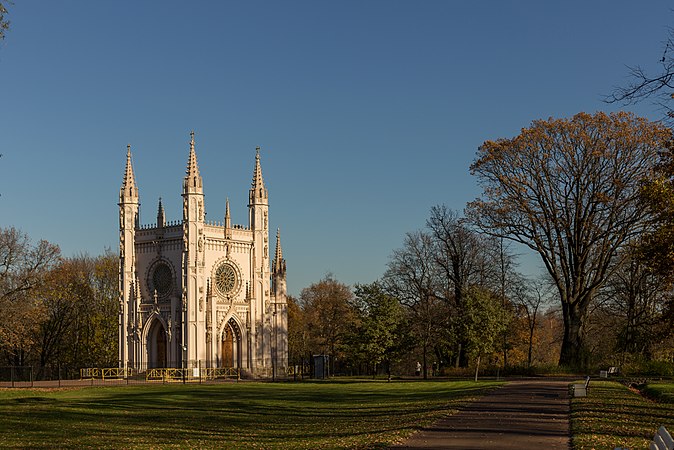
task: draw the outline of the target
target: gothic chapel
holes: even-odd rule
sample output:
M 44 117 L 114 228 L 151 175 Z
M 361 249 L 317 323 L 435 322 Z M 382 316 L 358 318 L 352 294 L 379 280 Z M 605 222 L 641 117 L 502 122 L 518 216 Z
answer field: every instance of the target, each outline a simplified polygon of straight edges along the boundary
M 263 180 L 258 146 L 249 196 L 249 226 L 231 225 L 228 199 L 225 207 L 224 222 L 206 222 L 205 217 L 204 191 L 195 153 L 194 136 L 192 131 L 187 169 L 182 188 L 183 216 L 182 221 L 166 222 L 161 198 L 159 202 L 156 224 L 141 225 L 139 218 L 139 194 L 134 175 L 129 145 L 127 149 L 126 167 L 119 198 L 120 238 L 120 297 L 119 352 L 120 366 L 140 371 L 161 367 L 235 367 L 252 376 L 270 376 L 273 370 L 281 374 L 288 365 L 287 332 L 286 267 L 277 230 L 274 258 L 270 261 L 268 218 L 268 193 Z

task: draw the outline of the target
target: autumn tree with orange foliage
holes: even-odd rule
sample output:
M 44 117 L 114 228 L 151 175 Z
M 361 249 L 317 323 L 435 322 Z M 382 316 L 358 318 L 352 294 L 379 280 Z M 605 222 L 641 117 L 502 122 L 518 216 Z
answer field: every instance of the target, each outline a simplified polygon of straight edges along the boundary
M 0 350 L 4 364 L 17 365 L 27 364 L 27 358 L 31 348 L 35 343 L 34 335 L 43 313 L 42 305 L 33 294 L 45 284 L 46 275 L 60 262 L 60 249 L 43 239 L 34 245 L 26 234 L 14 228 L 0 228 Z
M 648 262 L 650 267 L 660 274 L 666 276 L 674 276 L 674 143 L 670 142 L 666 148 L 659 152 L 659 157 L 654 174 L 645 184 L 641 192 L 645 201 L 645 205 L 654 217 L 654 227 L 640 240 L 640 256 Z
M 304 326 L 307 333 L 307 344 L 312 354 L 330 355 L 331 374 L 334 374 L 336 366 L 344 367 L 348 362 L 345 357 L 348 337 L 358 318 L 353 303 L 354 296 L 349 286 L 341 283 L 328 274 L 321 280 L 302 290 L 299 299 L 299 304 L 303 311 Z
M 60 364 L 71 368 L 92 367 L 115 367 L 118 363 L 117 337 L 118 333 L 118 256 L 109 251 L 105 254 L 95 257 L 85 255 L 64 259 L 47 274 L 45 283 L 35 294 L 42 307 L 34 352 L 39 366 L 37 374 L 39 378 L 47 367 Z
M 539 254 L 559 293 L 564 321 L 564 334 L 559 363 L 566 366 L 581 367 L 586 364 L 588 355 L 585 344 L 585 324 L 590 303 L 609 276 L 620 264 L 620 248 L 647 229 L 649 213 L 642 205 L 640 194 L 642 183 L 651 176 L 658 153 L 670 141 L 671 133 L 665 126 L 624 112 L 610 114 L 600 113 L 593 114 L 580 113 L 569 119 L 538 120 L 514 138 L 485 142 L 479 149 L 471 170 L 483 187 L 483 196 L 468 205 L 468 214 L 484 232 L 523 244 Z

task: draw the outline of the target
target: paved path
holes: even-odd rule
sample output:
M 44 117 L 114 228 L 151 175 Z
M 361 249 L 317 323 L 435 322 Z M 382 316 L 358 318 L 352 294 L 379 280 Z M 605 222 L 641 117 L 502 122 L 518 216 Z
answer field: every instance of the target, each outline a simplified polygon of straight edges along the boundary
M 457 414 L 444 418 L 430 427 L 415 434 L 408 440 L 392 449 L 516 449 L 520 450 L 535 449 L 570 449 L 570 443 L 568 381 L 529 380 L 511 382 L 465 407 Z

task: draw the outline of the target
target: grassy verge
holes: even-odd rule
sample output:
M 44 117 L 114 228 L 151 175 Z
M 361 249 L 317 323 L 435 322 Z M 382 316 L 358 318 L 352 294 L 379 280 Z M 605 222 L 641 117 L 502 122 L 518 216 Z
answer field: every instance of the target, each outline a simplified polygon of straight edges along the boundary
M 318 383 L 248 383 L 209 385 L 154 385 L 65 389 L 0 389 L 0 445 L 4 447 L 37 448 L 128 448 L 132 447 L 175 448 L 315 449 L 324 448 L 382 448 L 407 436 L 421 426 L 436 420 L 470 399 L 500 384 L 492 382 L 357 382 L 347 383 L 322 382 Z
M 674 385 L 648 385 L 651 390 L 658 386 L 661 393 L 660 398 L 669 402 L 649 400 L 618 383 L 614 382 L 593 380 L 590 385 L 590 391 L 588 397 L 572 399 L 571 429 L 573 438 L 573 448 L 577 450 L 586 449 L 612 449 L 616 447 L 646 448 L 659 426 L 664 425 L 670 430 L 674 430 Z
M 645 387 L 644 392 L 649 398 L 653 398 L 659 402 L 670 403 L 674 404 L 674 383 L 670 382 L 657 382 L 655 383 L 650 383 Z

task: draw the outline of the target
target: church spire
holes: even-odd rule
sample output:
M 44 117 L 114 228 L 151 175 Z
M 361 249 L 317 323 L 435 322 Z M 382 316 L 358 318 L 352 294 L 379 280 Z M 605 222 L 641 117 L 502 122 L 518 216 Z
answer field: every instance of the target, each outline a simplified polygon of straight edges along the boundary
M 280 228 L 277 228 L 276 244 L 275 257 L 275 262 L 280 262 L 283 258 L 281 245 L 280 236 Z
M 225 233 L 225 237 L 230 240 L 232 236 L 231 221 L 229 201 L 229 200 L 227 197 L 226 202 L 226 208 L 224 221 Z
M 256 148 L 256 152 L 255 165 L 252 183 L 252 188 L 255 189 L 260 189 L 260 188 L 264 189 L 264 184 L 261 167 L 260 160 L 260 148 L 258 145 Z
M 272 288 L 276 302 L 283 302 L 287 294 L 286 279 L 286 263 L 283 257 L 280 238 L 280 229 L 277 229 L 276 244 L 275 256 L 272 262 Z
M 158 205 L 157 222 L 157 227 L 164 227 L 166 224 L 165 217 L 165 213 L 161 198 L 160 196 Z
M 137 316 L 135 307 L 140 301 L 137 294 L 138 284 L 134 279 L 137 275 L 135 244 L 136 240 L 135 236 L 139 226 L 139 194 L 134 175 L 131 154 L 130 145 L 127 145 L 126 167 L 123 180 L 120 189 L 119 204 L 119 290 L 121 304 L 119 325 L 118 360 L 126 362 L 134 357 L 133 351 L 127 345 L 133 332 L 129 326 L 133 326 L 134 321 Z
M 202 184 L 202 179 L 199 172 L 195 150 L 194 131 L 191 131 L 190 150 L 187 167 L 186 174 L 184 181 L 184 192 L 189 192 L 197 191 L 201 192 Z
M 231 228 L 231 222 L 230 211 L 229 200 L 227 197 L 226 202 L 225 221 L 225 228 L 227 229 Z
M 257 204 L 266 204 L 268 194 L 263 181 L 262 172 L 260 161 L 260 147 L 257 145 L 256 150 L 255 164 L 251 188 L 249 194 L 249 201 L 250 205 Z
M 127 158 L 125 172 L 124 177 L 120 191 L 120 203 L 125 199 L 138 199 L 138 191 L 135 180 L 131 158 L 130 145 L 127 145 Z
M 276 244 L 275 255 L 272 267 L 273 274 L 283 277 L 285 276 L 286 266 L 282 251 L 280 235 L 280 229 L 277 227 Z

